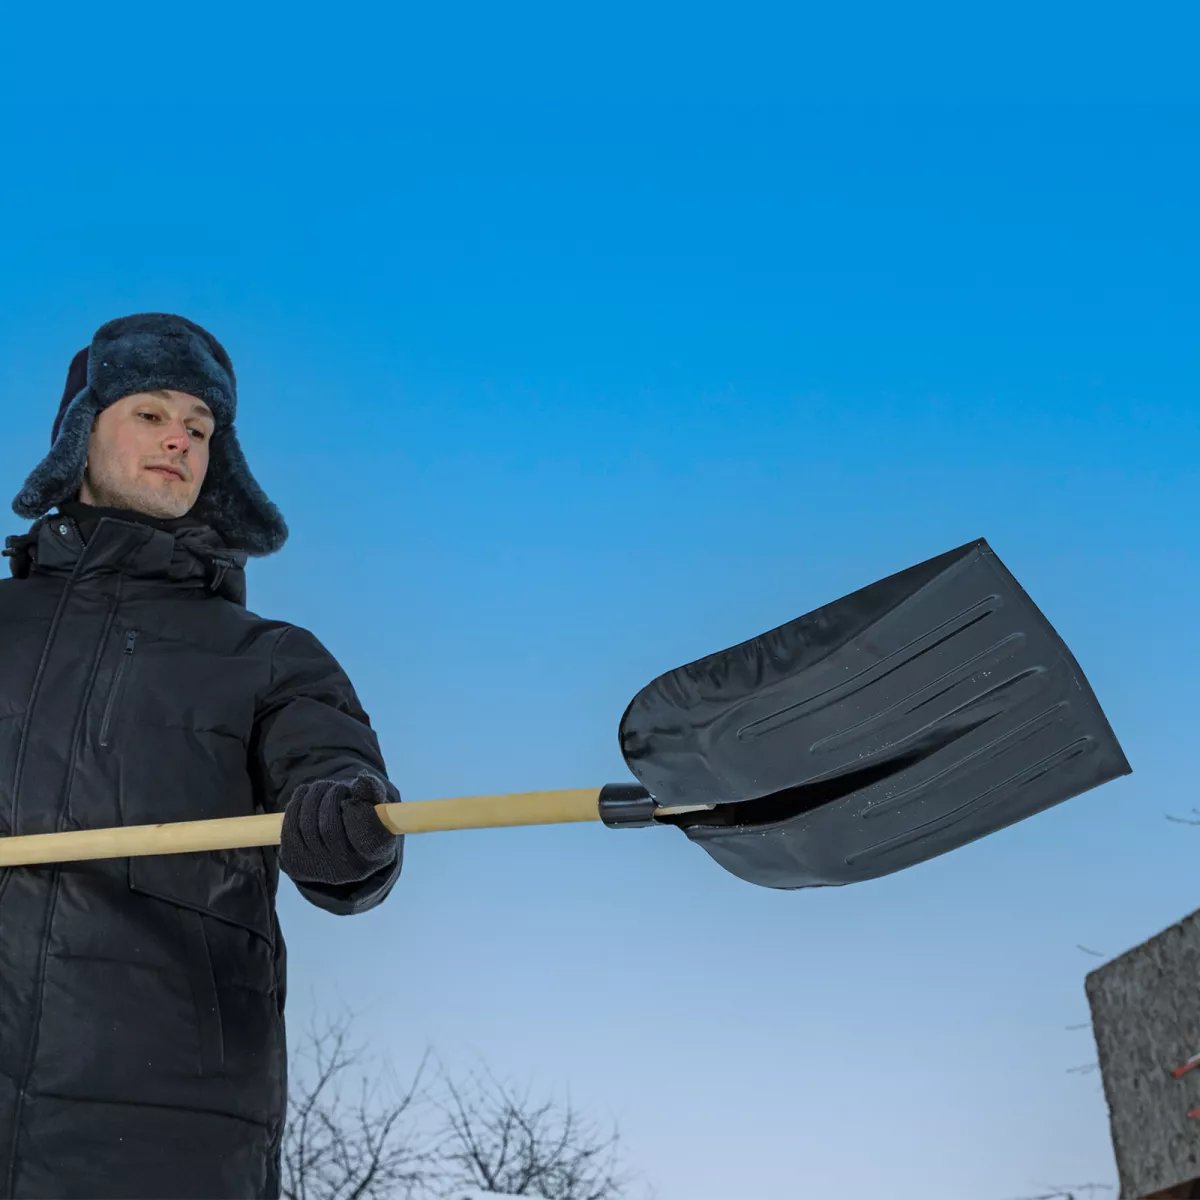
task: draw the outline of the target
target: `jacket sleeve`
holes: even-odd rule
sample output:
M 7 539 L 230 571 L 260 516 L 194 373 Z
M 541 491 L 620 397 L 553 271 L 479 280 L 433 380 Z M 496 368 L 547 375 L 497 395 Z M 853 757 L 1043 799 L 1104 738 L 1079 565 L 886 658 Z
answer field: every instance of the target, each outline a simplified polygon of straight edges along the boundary
M 281 812 L 297 784 L 316 780 L 351 779 L 366 769 L 385 782 L 391 803 L 400 801 L 399 792 L 389 780 L 377 737 L 348 677 L 329 651 L 308 630 L 286 625 L 276 636 L 270 655 L 270 677 L 266 692 L 258 697 L 251 750 L 251 765 L 264 811 Z M 403 856 L 403 837 L 398 839 L 396 861 L 359 883 L 338 886 L 295 883 L 302 895 L 313 904 L 337 915 L 352 915 L 373 908 L 387 898 L 401 871 Z

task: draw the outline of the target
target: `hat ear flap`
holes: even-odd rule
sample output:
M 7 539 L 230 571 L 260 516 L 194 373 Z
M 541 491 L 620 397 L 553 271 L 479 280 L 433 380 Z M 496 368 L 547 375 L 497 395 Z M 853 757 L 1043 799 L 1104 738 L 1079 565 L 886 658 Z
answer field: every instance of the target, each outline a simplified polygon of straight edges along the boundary
M 271 554 L 282 548 L 288 537 L 288 528 L 279 510 L 267 497 L 249 469 L 233 425 L 229 425 L 215 433 L 209 447 L 209 464 L 205 480 L 191 515 L 215 529 L 231 549 L 240 549 L 256 557 Z
M 77 495 L 83 480 L 92 429 L 101 406 L 91 387 L 86 387 L 65 406 L 55 424 L 55 437 L 50 452 L 30 474 L 12 504 L 13 511 L 20 517 L 33 520 L 39 518 L 56 505 Z

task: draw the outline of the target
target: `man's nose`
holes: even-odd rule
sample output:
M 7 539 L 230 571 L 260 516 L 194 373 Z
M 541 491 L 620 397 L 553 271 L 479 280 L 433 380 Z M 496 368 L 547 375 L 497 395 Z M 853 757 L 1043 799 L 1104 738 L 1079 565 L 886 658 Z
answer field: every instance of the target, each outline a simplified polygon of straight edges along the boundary
M 164 448 L 176 453 L 182 453 L 186 454 L 190 446 L 190 437 L 188 429 L 181 422 L 168 428 L 163 439 Z

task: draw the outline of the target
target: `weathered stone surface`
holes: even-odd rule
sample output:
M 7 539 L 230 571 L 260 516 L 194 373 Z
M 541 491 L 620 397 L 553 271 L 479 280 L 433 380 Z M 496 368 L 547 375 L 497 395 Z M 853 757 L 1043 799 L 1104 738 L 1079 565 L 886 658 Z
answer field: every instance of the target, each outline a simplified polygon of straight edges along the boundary
M 1120 1181 L 1120 1200 L 1146 1200 L 1162 1193 L 1187 1194 L 1174 1191 L 1200 1178 L 1200 1118 L 1188 1118 L 1187 1112 L 1200 1106 L 1200 1065 L 1179 1079 L 1172 1078 L 1172 1070 L 1200 1052 L 1200 910 L 1088 975 L 1086 983 Z

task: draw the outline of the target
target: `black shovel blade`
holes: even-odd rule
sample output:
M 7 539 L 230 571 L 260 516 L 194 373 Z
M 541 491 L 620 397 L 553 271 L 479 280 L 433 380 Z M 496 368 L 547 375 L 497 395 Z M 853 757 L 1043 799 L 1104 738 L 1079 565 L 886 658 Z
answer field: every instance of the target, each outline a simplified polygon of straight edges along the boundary
M 1058 634 L 982 538 L 878 582 L 760 636 L 664 674 L 639 691 L 622 718 L 619 737 L 626 764 L 659 806 L 716 805 L 711 811 L 667 817 L 730 872 L 754 884 L 784 889 L 845 884 L 883 876 L 945 853 L 1132 771 L 1083 672 Z

